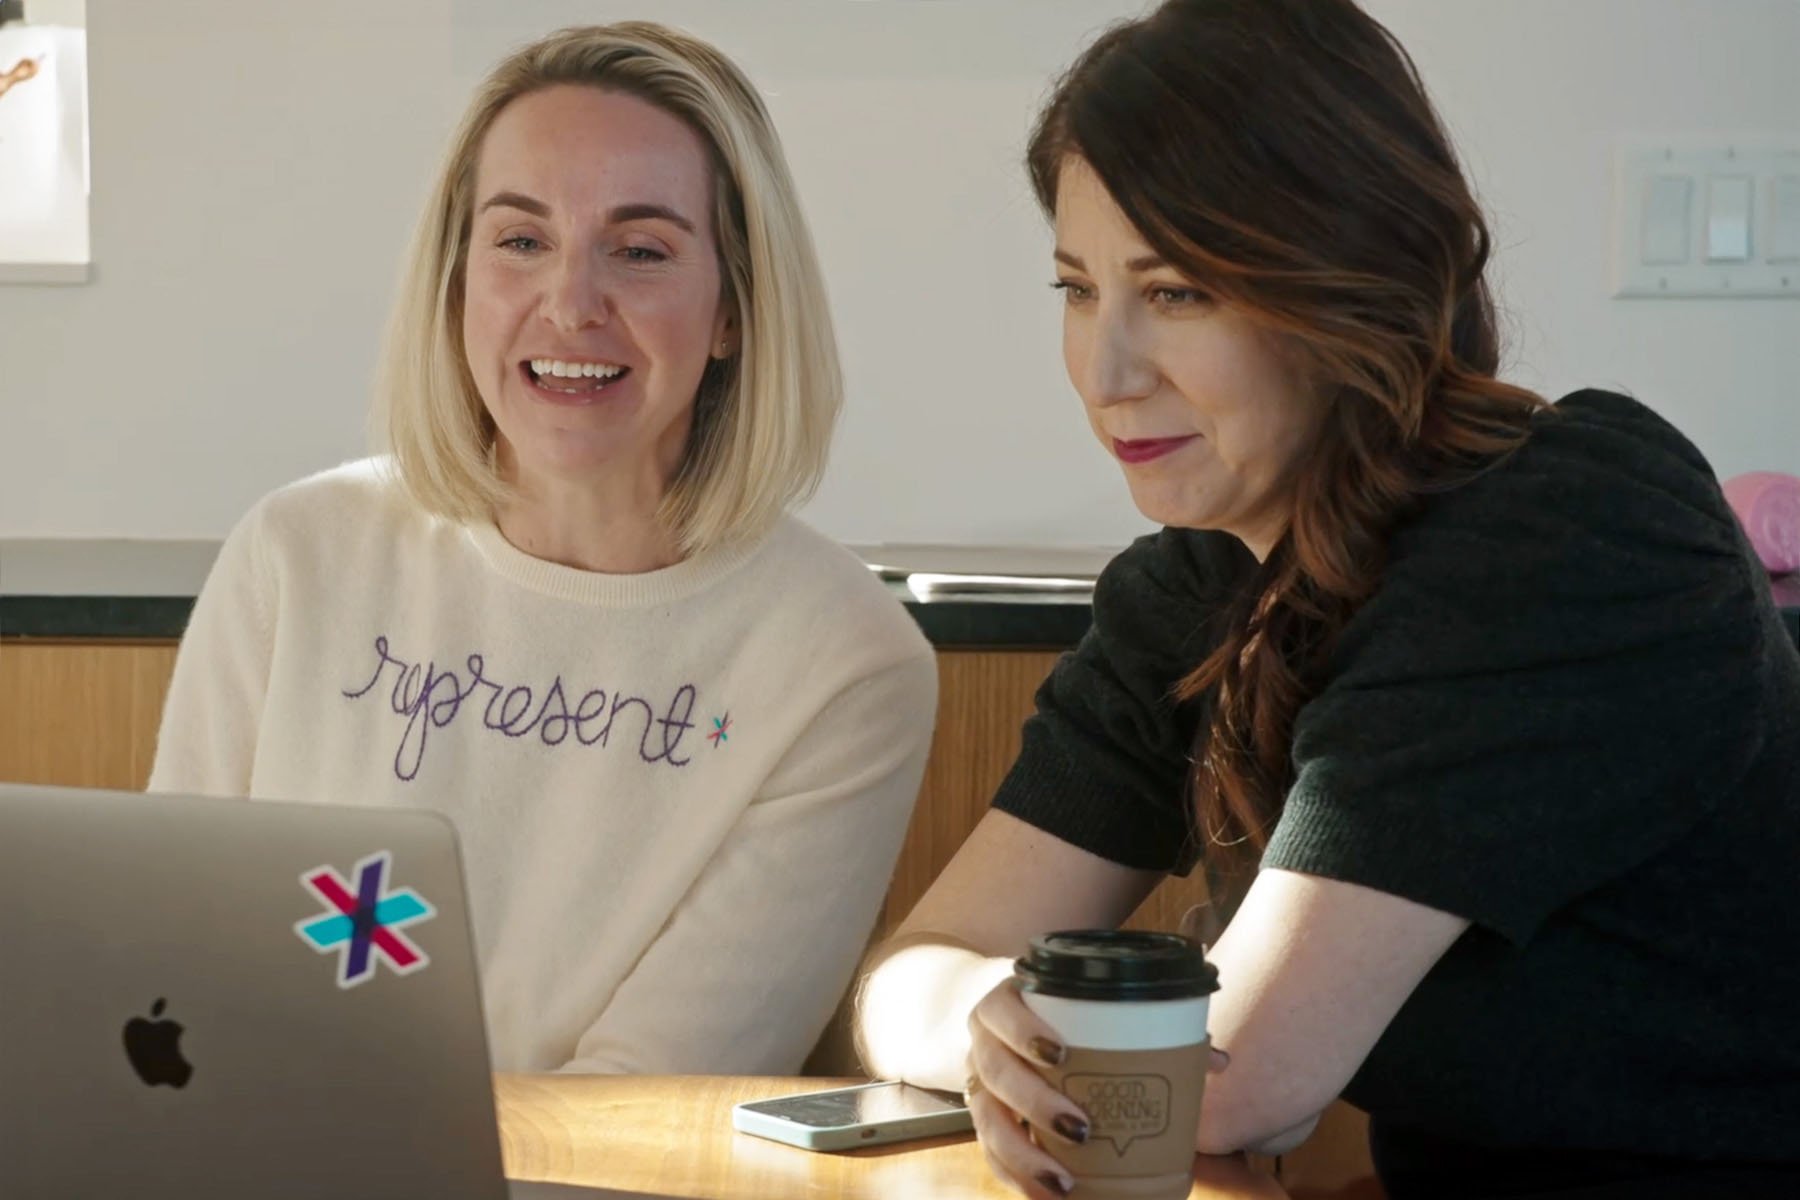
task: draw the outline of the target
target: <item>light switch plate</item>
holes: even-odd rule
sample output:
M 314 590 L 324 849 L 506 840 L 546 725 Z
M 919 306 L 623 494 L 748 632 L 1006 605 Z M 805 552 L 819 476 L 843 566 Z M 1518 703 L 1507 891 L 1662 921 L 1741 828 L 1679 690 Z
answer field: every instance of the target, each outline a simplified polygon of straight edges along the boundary
M 1755 178 L 1747 174 L 1715 175 L 1708 177 L 1707 222 L 1707 262 L 1712 263 L 1746 263 L 1752 259 L 1751 223 L 1753 218 L 1752 199 L 1755 189 Z
M 1800 297 L 1800 264 L 1783 253 L 1791 234 L 1776 199 L 1788 193 L 1778 181 L 1800 176 L 1800 144 L 1771 138 L 1713 138 L 1637 142 L 1622 146 L 1617 153 L 1614 224 L 1615 296 L 1683 298 Z
M 1692 177 L 1672 173 L 1652 175 L 1646 182 L 1642 200 L 1642 230 L 1638 262 L 1659 265 L 1679 265 L 1687 262 L 1691 255 L 1692 206 L 1695 189 Z

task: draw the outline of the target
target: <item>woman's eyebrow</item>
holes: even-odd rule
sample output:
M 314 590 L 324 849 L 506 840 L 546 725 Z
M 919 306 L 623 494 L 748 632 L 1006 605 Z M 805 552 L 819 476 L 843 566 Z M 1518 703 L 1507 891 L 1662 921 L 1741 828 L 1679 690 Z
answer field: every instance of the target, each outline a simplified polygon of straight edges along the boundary
M 1134 258 L 1126 262 L 1125 267 L 1129 273 L 1140 273 L 1169 265 L 1161 255 L 1153 253 Z M 1085 264 L 1079 257 L 1058 248 L 1053 255 L 1054 259 L 1078 271 L 1087 271 Z
M 512 207 L 541 218 L 548 218 L 551 210 L 547 204 L 530 196 L 518 192 L 502 191 L 488 198 L 480 207 L 479 212 L 484 212 L 493 207 Z
M 689 234 L 697 232 L 694 223 L 674 209 L 662 204 L 641 202 L 615 206 L 608 214 L 609 222 L 614 224 L 643 219 L 661 219 L 674 224 Z

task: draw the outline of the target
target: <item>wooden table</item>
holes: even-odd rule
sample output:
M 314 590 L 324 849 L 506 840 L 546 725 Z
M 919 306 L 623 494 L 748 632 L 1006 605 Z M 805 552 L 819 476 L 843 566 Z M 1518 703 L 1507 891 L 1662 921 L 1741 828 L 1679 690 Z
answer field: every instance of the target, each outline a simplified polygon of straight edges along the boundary
M 501 1075 L 495 1081 L 502 1146 L 508 1178 L 584 1185 L 705 1200 L 790 1200 L 809 1196 L 858 1200 L 999 1200 L 1018 1197 L 991 1177 L 972 1134 L 837 1153 L 812 1152 L 738 1133 L 731 1128 L 731 1107 L 739 1102 L 847 1084 L 857 1081 L 761 1077 L 672 1077 L 565 1075 Z M 1276 1181 L 1238 1158 L 1198 1158 L 1192 1200 L 1281 1200 L 1286 1195 Z

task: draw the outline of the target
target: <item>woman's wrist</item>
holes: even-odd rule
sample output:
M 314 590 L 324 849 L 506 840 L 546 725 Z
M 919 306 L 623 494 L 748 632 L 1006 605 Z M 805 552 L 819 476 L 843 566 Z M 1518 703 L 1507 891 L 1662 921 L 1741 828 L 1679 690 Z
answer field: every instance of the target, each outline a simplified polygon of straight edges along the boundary
M 986 956 L 963 946 L 923 940 L 892 953 L 868 977 L 859 1006 L 858 1025 L 865 1066 L 878 1078 L 902 1079 L 915 1085 L 961 1092 L 967 1081 L 970 1038 L 967 1025 L 969 1016 L 979 1001 L 1013 970 L 1011 958 Z

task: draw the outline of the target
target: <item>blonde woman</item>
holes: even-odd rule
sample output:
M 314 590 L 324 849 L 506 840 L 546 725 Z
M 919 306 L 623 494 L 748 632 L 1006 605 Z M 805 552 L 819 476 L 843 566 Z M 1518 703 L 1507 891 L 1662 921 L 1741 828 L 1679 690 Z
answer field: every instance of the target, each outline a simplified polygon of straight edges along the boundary
M 852 555 L 786 514 L 819 478 L 842 389 L 820 273 L 768 112 L 740 71 L 712 47 L 652 24 L 564 30 L 510 56 L 480 86 L 444 163 L 411 253 L 378 384 L 392 455 L 320 474 L 265 497 L 231 534 L 195 608 L 170 688 L 151 789 L 442 809 L 461 830 L 496 1069 L 612 1072 L 793 1072 L 849 981 L 881 901 L 921 778 L 936 709 L 934 658 L 908 617 Z

